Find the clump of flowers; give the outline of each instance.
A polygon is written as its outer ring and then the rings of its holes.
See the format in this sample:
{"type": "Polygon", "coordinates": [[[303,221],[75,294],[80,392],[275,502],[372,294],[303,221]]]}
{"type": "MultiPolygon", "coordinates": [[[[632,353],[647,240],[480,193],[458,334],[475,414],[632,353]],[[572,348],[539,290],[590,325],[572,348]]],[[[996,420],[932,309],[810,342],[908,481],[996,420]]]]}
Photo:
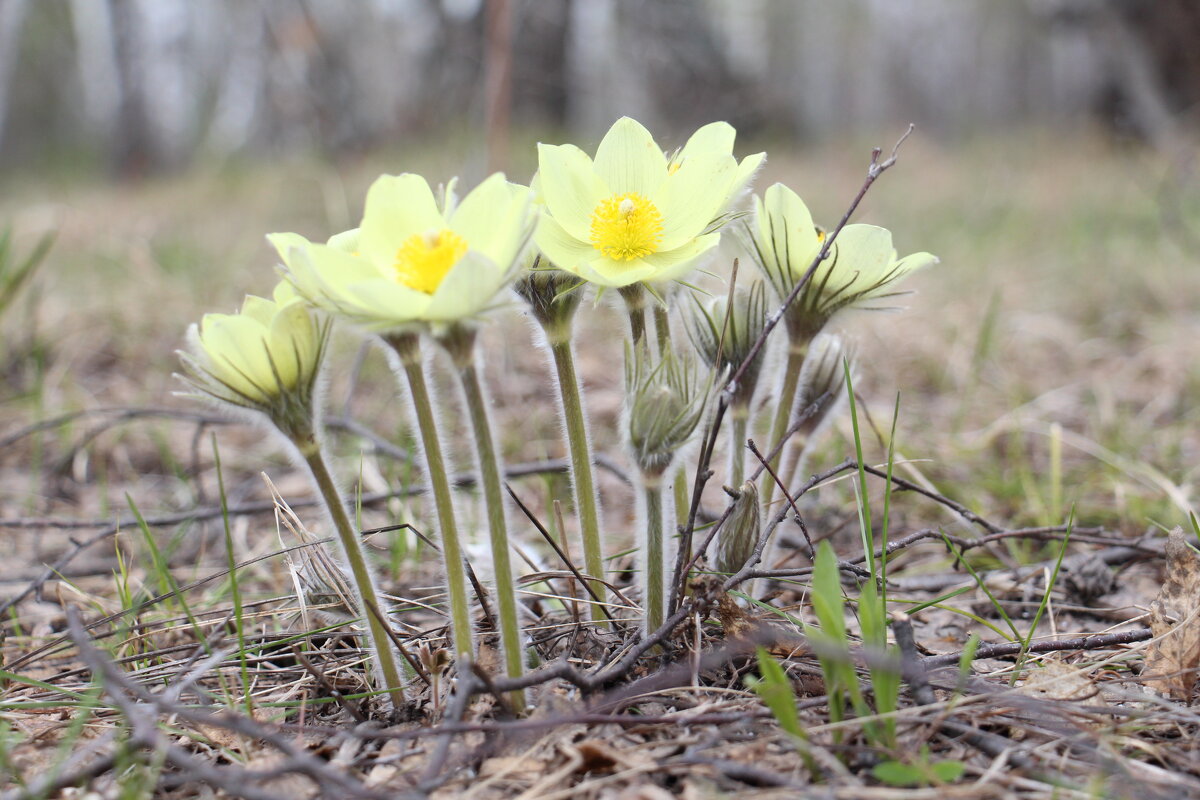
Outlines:
{"type": "Polygon", "coordinates": [[[700,426],[712,388],[741,373],[731,390],[728,489],[734,505],[714,555],[718,570],[737,572],[761,548],[762,512],[773,488],[745,479],[744,448],[766,359],[762,341],[769,317],[768,284],[781,301],[805,281],[783,317],[789,340],[781,387],[769,400],[774,442],[798,432],[792,459],[802,458],[818,427],[833,416],[849,352],[842,339],[821,332],[839,310],[891,297],[897,280],[937,260],[924,252],[899,259],[885,228],[848,224],[831,243],[794,192],[778,183],[757,199],[742,228],[744,246],[767,280],[704,300],[684,280],[714,257],[725,226],[746,215],[737,204],[766,156],[734,157],[735,131],[726,122],[702,126],[677,150],[665,153],[645,126],[623,117],[604,136],[593,157],[573,145],[538,145],[538,172],[526,187],[494,174],[461,197],[453,179],[438,191],[418,174],[383,175],[368,189],[361,224],[318,243],[294,233],[270,234],[284,277],[272,299],[248,297],[239,315],[210,314],[189,329],[183,363],[193,393],[248,417],[267,421],[310,472],[335,528],[381,685],[395,703],[405,697],[388,615],[320,442],[321,375],[331,324],[345,323],[380,342],[411,400],[412,426],[418,431],[447,585],[449,643],[445,650],[418,650],[417,662],[436,680],[452,659],[461,668],[478,658],[450,459],[440,418],[453,406],[438,400],[426,347],[431,341],[447,355],[474,450],[495,583],[489,590],[507,685],[500,691],[516,714],[525,711],[523,670],[529,658],[521,617],[501,459],[480,352],[481,331],[518,296],[524,301],[553,364],[583,555],[582,579],[592,600],[591,620],[607,629],[629,623],[612,604],[606,561],[622,532],[606,524],[592,465],[586,398],[575,365],[574,321],[588,312],[583,298],[617,289],[627,305],[630,323],[624,344],[625,403],[622,433],[636,470],[640,583],[644,633],[660,629],[666,617],[669,506],[682,524],[687,511],[687,472],[679,456],[700,426]],[[682,315],[694,354],[671,339],[672,314],[682,315]],[[695,302],[675,302],[688,291],[695,302]],[[674,501],[664,490],[674,480],[674,501]]]}

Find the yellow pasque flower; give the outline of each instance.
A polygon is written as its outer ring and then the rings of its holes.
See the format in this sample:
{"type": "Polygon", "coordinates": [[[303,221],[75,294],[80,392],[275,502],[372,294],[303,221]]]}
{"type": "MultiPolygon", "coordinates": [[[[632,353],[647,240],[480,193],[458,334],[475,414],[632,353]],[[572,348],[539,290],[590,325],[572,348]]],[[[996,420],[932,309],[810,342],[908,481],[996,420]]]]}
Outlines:
{"type": "Polygon", "coordinates": [[[731,203],[749,182],[765,157],[760,153],[738,163],[732,154],[735,130],[723,121],[702,127],[669,161],[646,128],[627,116],[617,121],[600,142],[594,161],[576,146],[539,144],[538,190],[546,211],[535,238],[540,251],[557,266],[601,286],[619,288],[643,281],[668,281],[682,276],[719,243],[719,228],[731,203]]]}
{"type": "Polygon", "coordinates": [[[326,245],[312,243],[297,234],[281,233],[267,236],[284,261],[287,277],[307,300],[378,333],[426,323],[445,324],[475,315],[489,307],[520,266],[519,257],[530,240],[537,219],[528,188],[508,183],[499,172],[488,178],[459,202],[450,183],[440,206],[424,177],[413,174],[379,177],[368,191],[361,227],[333,236],[326,245]]]}
{"type": "Polygon", "coordinates": [[[199,325],[191,324],[187,334],[189,351],[180,353],[187,371],[186,379],[203,394],[237,406],[263,411],[271,415],[297,404],[307,405],[311,399],[326,340],[326,327],[314,319],[308,307],[289,284],[281,281],[270,300],[247,294],[240,312],[235,314],[206,313],[199,325]]]}
{"type": "MultiPolygon", "coordinates": [[[[808,338],[816,335],[833,314],[845,307],[896,295],[889,288],[907,274],[938,262],[936,257],[924,251],[898,259],[889,230],[866,224],[849,224],[837,236],[826,259],[819,264],[809,281],[788,310],[787,323],[793,333],[808,338]]],[[[788,296],[822,249],[826,234],[815,225],[807,207],[794,191],[778,183],[768,188],[762,198],[754,197],[755,221],[747,226],[749,250],[782,299],[788,296]]]]}

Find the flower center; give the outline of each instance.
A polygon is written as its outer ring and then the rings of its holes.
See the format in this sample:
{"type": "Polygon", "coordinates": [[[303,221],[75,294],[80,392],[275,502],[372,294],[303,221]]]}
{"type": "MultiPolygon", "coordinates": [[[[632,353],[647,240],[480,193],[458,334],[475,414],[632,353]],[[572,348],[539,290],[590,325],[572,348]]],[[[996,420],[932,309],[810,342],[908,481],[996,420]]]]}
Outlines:
{"type": "Polygon", "coordinates": [[[468,245],[464,239],[452,231],[446,229],[414,235],[405,240],[397,250],[394,266],[396,277],[400,283],[415,290],[429,294],[434,293],[450,270],[467,253],[468,245]]]}
{"type": "Polygon", "coordinates": [[[620,261],[628,261],[640,258],[658,251],[663,229],[662,215],[653,203],[638,193],[626,193],[612,196],[600,202],[593,211],[590,229],[590,241],[595,248],[609,258],[620,261]]]}

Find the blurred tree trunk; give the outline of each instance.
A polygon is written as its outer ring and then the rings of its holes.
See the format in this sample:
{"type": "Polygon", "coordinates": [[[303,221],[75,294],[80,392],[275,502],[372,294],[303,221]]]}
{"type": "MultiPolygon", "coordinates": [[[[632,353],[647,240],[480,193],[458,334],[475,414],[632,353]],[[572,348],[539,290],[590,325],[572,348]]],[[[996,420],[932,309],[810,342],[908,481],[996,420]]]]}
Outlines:
{"type": "Polygon", "coordinates": [[[1144,43],[1146,66],[1156,74],[1162,102],[1168,113],[1176,115],[1191,114],[1194,121],[1200,118],[1200,4],[1194,0],[1157,0],[1153,2],[1131,2],[1125,0],[1118,7],[1125,25],[1144,43]]]}
{"type": "Polygon", "coordinates": [[[712,27],[713,18],[704,5],[693,0],[624,0],[617,4],[617,17],[624,49],[623,58],[607,76],[608,80],[645,82],[658,115],[682,130],[692,129],[717,117],[726,119],[740,129],[753,128],[762,122],[757,95],[735,76],[725,51],[719,44],[712,27]]]}
{"type": "Polygon", "coordinates": [[[269,55],[265,14],[265,9],[258,4],[244,3],[233,7],[229,17],[223,20],[223,33],[228,44],[228,54],[220,68],[213,114],[205,139],[206,148],[219,154],[236,153],[253,143],[262,112],[266,65],[269,55]]]}
{"type": "Polygon", "coordinates": [[[99,141],[109,141],[117,127],[122,101],[122,85],[118,63],[112,8],[109,0],[70,0],[70,10],[84,117],[84,127],[88,135],[99,141]]]}
{"type": "Polygon", "coordinates": [[[0,142],[3,141],[8,110],[11,85],[15,76],[18,57],[20,53],[20,35],[26,14],[28,0],[0,0],[0,142]]]}
{"type": "Polygon", "coordinates": [[[547,2],[543,0],[516,0],[514,17],[515,35],[512,86],[514,115],[522,126],[560,128],[566,124],[569,85],[566,79],[570,11],[571,1],[547,2]]]}
{"type": "Polygon", "coordinates": [[[118,174],[127,177],[140,176],[156,166],[145,116],[140,46],[138,9],[133,0],[113,0],[112,16],[120,99],[116,119],[116,126],[110,152],[112,166],[118,174]]]}

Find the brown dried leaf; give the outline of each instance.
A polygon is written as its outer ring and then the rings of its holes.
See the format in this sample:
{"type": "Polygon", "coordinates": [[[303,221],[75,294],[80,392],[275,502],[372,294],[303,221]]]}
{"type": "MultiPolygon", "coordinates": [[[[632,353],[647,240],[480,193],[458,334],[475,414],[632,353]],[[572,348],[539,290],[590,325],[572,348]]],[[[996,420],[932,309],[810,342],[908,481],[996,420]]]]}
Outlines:
{"type": "Polygon", "coordinates": [[[1048,657],[1041,662],[1040,667],[1030,670],[1025,680],[1020,686],[1021,691],[1036,699],[1043,699],[1080,702],[1089,701],[1104,703],[1103,698],[1098,697],[1099,691],[1088,675],[1077,666],[1063,661],[1059,658],[1048,657]]]}
{"type": "Polygon", "coordinates": [[[1200,670],[1200,556],[1189,545],[1181,528],[1177,527],[1170,534],[1165,550],[1167,562],[1165,579],[1158,596],[1150,606],[1149,621],[1154,638],[1146,648],[1143,682],[1148,688],[1186,702],[1190,700],[1200,670]]]}

